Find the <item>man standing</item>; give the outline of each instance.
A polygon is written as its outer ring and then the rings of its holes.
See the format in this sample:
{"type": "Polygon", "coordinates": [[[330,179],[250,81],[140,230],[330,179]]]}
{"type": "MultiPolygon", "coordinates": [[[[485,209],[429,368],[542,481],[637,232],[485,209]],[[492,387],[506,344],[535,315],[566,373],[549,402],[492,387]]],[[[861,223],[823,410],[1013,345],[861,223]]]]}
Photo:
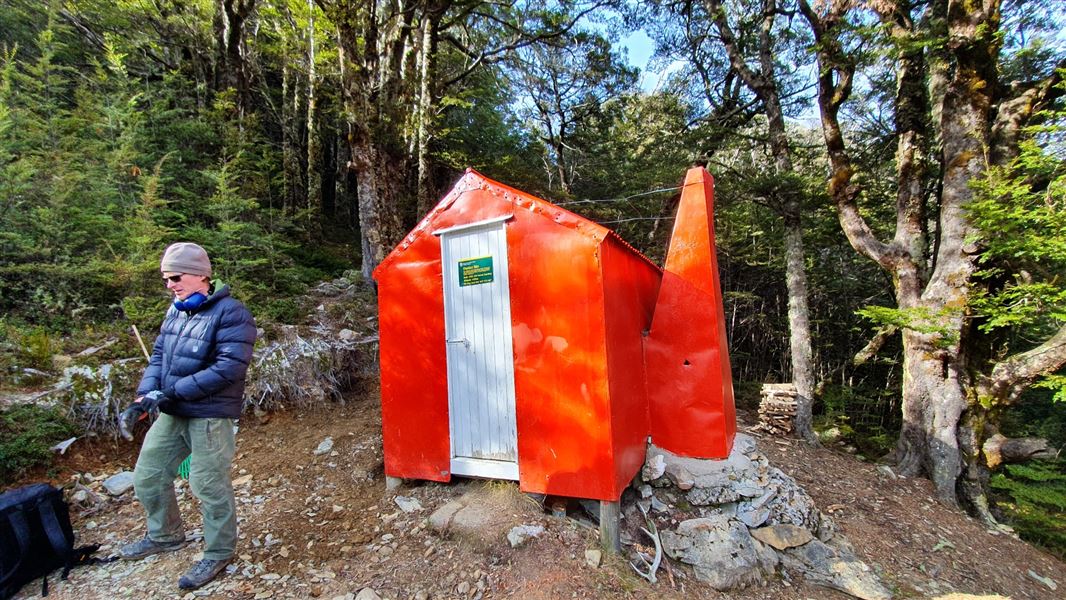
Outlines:
{"type": "Polygon", "coordinates": [[[211,264],[205,249],[193,243],[175,243],[166,249],[160,262],[164,285],[175,295],[154,345],[148,366],[137,390],[136,409],[161,412],[145,437],[134,472],[135,494],[147,512],[147,535],[142,539],[120,548],[119,557],[130,560],[179,549],[186,543],[173,483],[182,462],[191,454],[189,479],[191,489],[200,502],[205,546],[203,557],[178,579],[180,589],[197,589],[215,578],[232,559],[235,552],[237,533],[234,495],[230,475],[235,446],[233,421],[241,415],[246,373],[256,336],[255,320],[242,303],[230,296],[229,287],[211,278],[211,264]]]}

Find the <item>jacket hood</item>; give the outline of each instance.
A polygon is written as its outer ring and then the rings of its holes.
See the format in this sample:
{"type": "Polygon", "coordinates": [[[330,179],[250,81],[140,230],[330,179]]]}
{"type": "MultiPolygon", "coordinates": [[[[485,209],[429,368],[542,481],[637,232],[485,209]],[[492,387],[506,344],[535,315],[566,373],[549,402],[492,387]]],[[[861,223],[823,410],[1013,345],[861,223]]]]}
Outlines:
{"type": "Polygon", "coordinates": [[[219,279],[211,280],[211,289],[214,290],[208,297],[204,304],[205,307],[223,298],[230,296],[230,287],[219,279]]]}

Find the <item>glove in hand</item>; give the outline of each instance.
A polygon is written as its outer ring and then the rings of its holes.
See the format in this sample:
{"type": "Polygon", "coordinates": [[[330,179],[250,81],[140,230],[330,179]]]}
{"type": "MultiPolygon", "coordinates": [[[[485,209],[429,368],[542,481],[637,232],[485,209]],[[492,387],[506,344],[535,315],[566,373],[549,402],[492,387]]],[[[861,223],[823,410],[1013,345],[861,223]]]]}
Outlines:
{"type": "Polygon", "coordinates": [[[162,391],[156,390],[148,393],[143,396],[140,402],[141,406],[147,411],[152,411],[157,410],[169,399],[162,391]]]}
{"type": "Polygon", "coordinates": [[[160,407],[171,399],[161,391],[156,390],[146,394],[131,404],[118,417],[119,434],[129,442],[133,439],[133,429],[136,423],[147,416],[154,416],[158,411],[160,407]]]}
{"type": "Polygon", "coordinates": [[[118,425],[121,436],[128,441],[133,441],[133,428],[137,421],[141,419],[148,412],[141,402],[134,402],[118,416],[118,425]]]}

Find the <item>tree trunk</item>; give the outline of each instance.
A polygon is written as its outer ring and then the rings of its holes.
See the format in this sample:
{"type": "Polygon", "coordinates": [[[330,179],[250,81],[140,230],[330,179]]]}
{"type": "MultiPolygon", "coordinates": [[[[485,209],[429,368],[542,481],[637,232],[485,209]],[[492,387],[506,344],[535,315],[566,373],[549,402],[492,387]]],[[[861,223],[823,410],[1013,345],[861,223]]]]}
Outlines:
{"type": "Polygon", "coordinates": [[[311,239],[315,239],[320,233],[322,201],[322,167],[321,116],[318,104],[317,89],[315,34],[314,7],[313,0],[308,0],[309,17],[308,22],[308,46],[307,61],[308,69],[306,123],[307,137],[306,170],[307,192],[307,214],[306,227],[311,239]]]}
{"type": "MultiPolygon", "coordinates": [[[[324,142],[322,146],[321,184],[322,188],[321,197],[321,217],[330,223],[335,223],[337,215],[337,194],[338,190],[337,171],[337,153],[336,140],[338,136],[334,126],[330,125],[326,129],[323,136],[324,142]]],[[[332,114],[331,110],[327,107],[321,111],[325,114],[332,114]]],[[[343,227],[346,223],[340,222],[343,227]]]]}
{"type": "Polygon", "coordinates": [[[395,209],[400,203],[399,196],[402,191],[395,183],[402,180],[402,166],[400,162],[386,155],[374,144],[362,138],[352,145],[353,163],[356,173],[362,256],[362,274],[367,281],[371,280],[373,271],[381,262],[404,233],[399,215],[395,209]]]}
{"type": "Polygon", "coordinates": [[[786,286],[789,293],[788,312],[790,335],[790,351],[792,365],[793,381],[797,391],[797,408],[795,422],[796,434],[811,444],[817,444],[817,437],[813,428],[814,372],[809,317],[807,282],[804,253],[803,233],[797,210],[794,217],[785,216],[786,286]]]}
{"type": "Polygon", "coordinates": [[[417,111],[418,126],[417,137],[417,219],[427,213],[435,204],[437,192],[433,189],[430,159],[430,148],[433,135],[433,125],[435,118],[436,104],[435,97],[436,93],[438,28],[441,15],[438,11],[431,11],[423,20],[420,65],[421,78],[417,111]]]}
{"type": "MultiPolygon", "coordinates": [[[[809,319],[809,305],[799,190],[783,186],[771,200],[771,204],[784,221],[785,230],[786,282],[788,293],[788,313],[790,336],[790,353],[793,381],[797,391],[796,434],[812,444],[817,444],[817,436],[813,429],[814,368],[809,319]]],[[[793,163],[775,70],[773,29],[778,13],[776,0],[763,0],[761,25],[758,35],[758,60],[757,69],[750,67],[741,51],[720,0],[705,0],[708,10],[712,15],[731,64],[744,82],[756,95],[762,103],[768,122],[769,143],[777,173],[786,176],[793,172],[793,163]]]]}
{"type": "Polygon", "coordinates": [[[358,199],[362,273],[369,280],[374,269],[403,237],[406,232],[402,224],[405,208],[413,209],[414,204],[408,181],[408,163],[402,127],[412,122],[410,114],[402,112],[408,100],[405,73],[401,68],[404,53],[410,48],[408,42],[413,30],[411,25],[417,6],[403,8],[402,13],[391,13],[373,4],[353,2],[329,2],[318,0],[318,4],[338,27],[338,48],[345,110],[348,121],[351,158],[348,164],[355,176],[358,199]]]}
{"type": "Polygon", "coordinates": [[[216,35],[219,57],[218,63],[220,72],[218,79],[220,89],[235,89],[238,117],[242,119],[247,112],[250,102],[249,84],[245,59],[245,24],[255,7],[257,0],[220,0],[216,21],[216,35]]]}
{"type": "Polygon", "coordinates": [[[904,378],[902,392],[903,421],[896,453],[900,474],[907,476],[928,474],[936,486],[938,495],[944,501],[953,505],[957,504],[956,481],[962,471],[963,461],[958,438],[958,428],[967,404],[965,372],[957,355],[957,350],[953,352],[939,349],[939,336],[919,332],[908,328],[903,331],[904,378]]]}
{"type": "Polygon", "coordinates": [[[553,142],[556,158],[556,172],[559,179],[560,187],[567,197],[572,196],[572,183],[569,169],[564,158],[564,154],[566,151],[566,146],[562,139],[562,133],[553,142]]]}
{"type": "Polygon", "coordinates": [[[301,144],[300,125],[300,85],[289,64],[290,60],[284,60],[282,76],[282,95],[281,118],[282,140],[283,196],[283,209],[286,214],[292,214],[298,206],[302,206],[304,201],[304,173],[301,168],[299,156],[301,144]]]}
{"type": "Polygon", "coordinates": [[[974,342],[969,306],[972,290],[982,284],[974,278],[977,233],[966,212],[977,182],[992,164],[1012,157],[1018,129],[1048,97],[1043,91],[1053,84],[1052,77],[1011,99],[1002,98],[997,79],[1000,28],[1000,0],[935,0],[922,20],[932,31],[917,31],[910,13],[915,7],[899,1],[875,5],[888,29],[892,46],[897,48],[897,211],[896,234],[891,244],[880,243],[859,213],[856,201],[862,190],[853,178],[854,171],[838,119],[839,108],[850,97],[855,61],[844,52],[840,37],[851,3],[834,0],[814,10],[806,0],[800,0],[800,8],[815,34],[819,61],[819,105],[832,171],[829,187],[843,229],[855,249],[875,261],[893,276],[903,339],[902,429],[895,456],[904,475],[929,474],[942,501],[953,505],[963,500],[983,518],[992,522],[986,497],[988,469],[982,458],[982,443],[992,431],[990,406],[1003,406],[1012,401],[1036,379],[1066,365],[1066,326],[1037,347],[988,364],[969,355],[974,342]],[[930,177],[922,159],[931,128],[922,114],[934,114],[941,145],[939,181],[930,177]],[[939,183],[940,199],[931,266],[924,232],[927,189],[935,187],[939,183]],[[943,39],[931,55],[922,56],[918,40],[943,39]],[[928,105],[928,88],[943,89],[941,104],[928,105]]]}

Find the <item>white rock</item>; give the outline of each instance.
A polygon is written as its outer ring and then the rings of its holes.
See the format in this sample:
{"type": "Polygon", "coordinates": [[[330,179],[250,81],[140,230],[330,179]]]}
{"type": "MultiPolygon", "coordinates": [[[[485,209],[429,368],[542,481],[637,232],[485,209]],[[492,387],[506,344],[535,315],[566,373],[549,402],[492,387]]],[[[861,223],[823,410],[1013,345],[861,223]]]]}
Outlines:
{"type": "Polygon", "coordinates": [[[380,596],[378,595],[376,591],[370,588],[364,588],[358,592],[359,593],[355,596],[355,600],[381,600],[380,596]]]}
{"type": "Polygon", "coordinates": [[[666,464],[665,470],[665,474],[678,489],[685,490],[691,489],[695,483],[694,477],[683,465],[675,463],[666,464]]]}
{"type": "Polygon", "coordinates": [[[406,513],[409,513],[421,510],[423,508],[419,500],[415,498],[402,496],[396,496],[394,500],[398,507],[406,513]]]}
{"type": "Polygon", "coordinates": [[[106,479],[103,484],[108,493],[114,496],[118,496],[133,488],[134,474],[129,471],[123,471],[106,479]]]}
{"type": "Polygon", "coordinates": [[[652,481],[662,477],[665,471],[666,463],[664,456],[661,454],[656,454],[647,460],[641,472],[643,481],[652,481]]]}
{"type": "Polygon", "coordinates": [[[333,442],[332,437],[326,437],[318,446],[313,452],[314,455],[322,455],[328,453],[332,450],[333,446],[333,442]]]}
{"type": "Polygon", "coordinates": [[[585,555],[586,563],[593,568],[598,568],[602,560],[602,551],[598,549],[589,549],[585,551],[585,555]]]}
{"type": "Polygon", "coordinates": [[[58,443],[50,448],[53,451],[58,452],[63,455],[73,442],[77,440],[77,437],[72,437],[68,439],[58,443]]]}
{"type": "Polygon", "coordinates": [[[530,539],[537,537],[543,533],[545,529],[542,525],[535,524],[533,525],[520,525],[513,528],[507,533],[507,538],[512,548],[516,548],[522,545],[530,539]]]}
{"type": "Polygon", "coordinates": [[[1049,577],[1042,576],[1037,573],[1031,569],[1028,570],[1028,575],[1035,580],[1043,584],[1053,591],[1057,590],[1057,583],[1049,577]]]}
{"type": "Polygon", "coordinates": [[[738,521],[721,515],[687,520],[679,524],[676,531],[662,531],[661,536],[664,550],[670,557],[693,566],[696,578],[721,591],[765,581],[774,571],[777,561],[776,555],[771,551],[761,551],[766,547],[756,543],[748,531],[747,527],[738,521]]]}

